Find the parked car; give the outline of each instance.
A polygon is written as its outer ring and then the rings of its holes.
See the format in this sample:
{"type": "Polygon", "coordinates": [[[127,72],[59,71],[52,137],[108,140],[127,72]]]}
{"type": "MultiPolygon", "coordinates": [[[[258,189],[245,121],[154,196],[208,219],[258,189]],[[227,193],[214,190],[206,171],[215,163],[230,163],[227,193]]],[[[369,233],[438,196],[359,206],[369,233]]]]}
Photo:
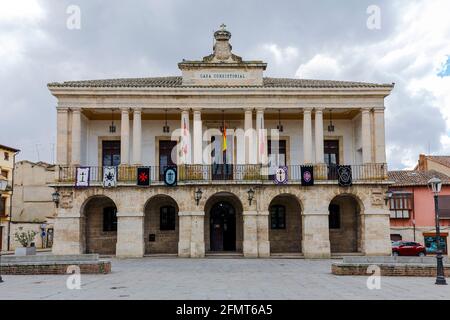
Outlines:
{"type": "Polygon", "coordinates": [[[392,243],[392,255],[395,256],[425,256],[426,254],[426,250],[425,246],[421,245],[420,243],[414,242],[401,241],[397,241],[392,243]]]}

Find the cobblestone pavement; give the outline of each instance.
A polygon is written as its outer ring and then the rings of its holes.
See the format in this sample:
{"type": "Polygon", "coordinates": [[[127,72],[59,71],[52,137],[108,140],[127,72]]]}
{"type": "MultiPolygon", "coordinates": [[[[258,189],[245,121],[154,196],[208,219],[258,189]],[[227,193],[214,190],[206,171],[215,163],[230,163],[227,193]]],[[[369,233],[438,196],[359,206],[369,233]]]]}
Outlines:
{"type": "Polygon", "coordinates": [[[395,299],[450,299],[450,286],[435,286],[433,278],[403,277],[381,277],[381,290],[369,290],[366,285],[367,276],[335,276],[330,273],[331,260],[274,259],[206,259],[156,258],[145,258],[141,259],[112,260],[112,273],[107,275],[81,275],[81,290],[69,290],[66,286],[67,275],[19,276],[3,276],[5,282],[0,284],[0,300],[7,299],[395,299]]]}

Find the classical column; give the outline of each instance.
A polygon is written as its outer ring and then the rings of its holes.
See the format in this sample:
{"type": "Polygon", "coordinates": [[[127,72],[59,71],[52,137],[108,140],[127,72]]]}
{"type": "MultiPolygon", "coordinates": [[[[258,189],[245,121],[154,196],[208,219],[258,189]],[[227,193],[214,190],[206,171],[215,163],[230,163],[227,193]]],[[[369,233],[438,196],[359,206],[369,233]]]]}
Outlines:
{"type": "Polygon", "coordinates": [[[56,165],[68,165],[68,108],[57,108],[57,127],[56,158],[56,165]]]}
{"type": "Polygon", "coordinates": [[[117,233],[116,256],[124,258],[132,258],[143,257],[145,251],[144,240],[144,218],[142,212],[138,212],[133,210],[133,212],[117,212],[117,233]]]}
{"type": "Polygon", "coordinates": [[[248,164],[256,164],[256,154],[255,149],[256,151],[255,144],[256,140],[255,137],[255,133],[253,129],[253,109],[251,108],[246,108],[245,111],[244,127],[245,133],[245,163],[248,164]]]}
{"type": "Polygon", "coordinates": [[[124,165],[129,165],[129,112],[129,108],[121,108],[121,164],[124,165]]]}
{"type": "Polygon", "coordinates": [[[316,163],[324,163],[324,149],[323,128],[323,108],[315,108],[315,159],[316,163]]]}
{"type": "Polygon", "coordinates": [[[313,163],[312,154],[312,134],[311,113],[312,108],[304,108],[303,113],[303,142],[304,162],[305,164],[309,164],[313,163]]]}
{"type": "Polygon", "coordinates": [[[136,165],[141,165],[142,163],[142,125],[141,116],[142,112],[141,108],[137,108],[133,109],[133,164],[136,165]]]}
{"type": "Polygon", "coordinates": [[[385,137],[385,126],[384,107],[380,108],[374,108],[374,115],[375,145],[375,163],[386,163],[385,137]]]}
{"type": "Polygon", "coordinates": [[[203,158],[202,160],[203,152],[203,139],[202,126],[201,113],[200,109],[194,109],[193,116],[193,163],[196,164],[203,164],[203,158]]]}
{"type": "Polygon", "coordinates": [[[270,256],[270,252],[269,229],[269,211],[258,211],[257,219],[258,251],[258,257],[268,257],[270,256]]]}
{"type": "Polygon", "coordinates": [[[363,253],[368,256],[386,256],[391,255],[390,230],[390,216],[388,208],[373,208],[370,207],[365,209],[365,211],[361,218],[362,243],[361,244],[363,253]]]}
{"type": "Polygon", "coordinates": [[[244,211],[243,214],[243,253],[245,257],[258,257],[258,250],[257,217],[257,211],[244,211]]]}
{"type": "Polygon", "coordinates": [[[205,219],[203,211],[179,211],[178,215],[179,217],[179,233],[178,252],[178,256],[183,257],[201,258],[205,256],[204,227],[204,219],[205,219]]]}
{"type": "Polygon", "coordinates": [[[181,113],[181,122],[180,126],[181,130],[180,145],[181,149],[181,157],[180,162],[183,164],[190,164],[191,162],[191,150],[190,137],[189,114],[189,109],[183,109],[181,113]]]}
{"type": "Polygon", "coordinates": [[[184,258],[190,257],[191,251],[191,236],[192,220],[191,216],[188,212],[178,211],[179,223],[179,231],[178,252],[178,256],[181,257],[186,257],[184,258]]]}
{"type": "Polygon", "coordinates": [[[256,118],[256,131],[258,136],[257,141],[257,147],[258,163],[266,164],[267,162],[267,145],[266,136],[264,128],[264,110],[263,108],[259,108],[257,109],[256,118]]]}
{"type": "Polygon", "coordinates": [[[80,165],[81,155],[81,111],[79,108],[75,108],[73,109],[72,110],[72,159],[71,164],[76,166],[80,165]]]}
{"type": "Polygon", "coordinates": [[[372,161],[372,153],[371,136],[370,109],[368,108],[363,108],[361,112],[362,112],[362,152],[363,162],[364,164],[373,162],[372,161]]]}
{"type": "Polygon", "coordinates": [[[60,207],[57,210],[57,214],[54,225],[54,243],[52,249],[52,253],[56,255],[83,254],[85,249],[82,237],[84,231],[83,231],[80,214],[80,211],[75,208],[67,209],[60,207]]]}

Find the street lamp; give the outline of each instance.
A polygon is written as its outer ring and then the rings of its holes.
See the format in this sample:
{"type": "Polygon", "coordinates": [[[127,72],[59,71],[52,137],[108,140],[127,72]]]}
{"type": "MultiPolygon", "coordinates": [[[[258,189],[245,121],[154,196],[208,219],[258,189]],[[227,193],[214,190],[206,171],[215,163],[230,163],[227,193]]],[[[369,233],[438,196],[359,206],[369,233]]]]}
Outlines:
{"type": "Polygon", "coordinates": [[[427,182],[430,188],[434,194],[435,218],[436,229],[437,253],[436,257],[437,259],[437,275],[435,284],[440,285],[447,285],[444,273],[443,262],[442,252],[440,242],[440,235],[439,216],[438,199],[438,195],[441,190],[442,185],[442,181],[437,177],[433,177],[427,182]]]}
{"type": "Polygon", "coordinates": [[[202,196],[202,192],[203,193],[201,189],[199,187],[197,191],[195,191],[195,200],[198,207],[199,203],[199,202],[202,196]]]}
{"type": "Polygon", "coordinates": [[[57,209],[59,207],[60,197],[60,195],[57,189],[56,189],[54,193],[52,193],[52,200],[55,204],[57,209]]]}
{"type": "Polygon", "coordinates": [[[249,206],[250,204],[251,206],[252,200],[253,200],[255,191],[251,188],[250,188],[247,193],[248,193],[249,206]]]}
{"type": "MultiPolygon", "coordinates": [[[[6,189],[8,184],[8,180],[2,175],[0,173],[0,199],[2,194],[6,189]]],[[[1,253],[2,249],[0,246],[0,283],[4,282],[1,275],[1,253]]]]}
{"type": "Polygon", "coordinates": [[[393,196],[393,192],[389,190],[388,189],[385,193],[385,198],[384,196],[385,204],[387,205],[392,197],[393,196]]]}

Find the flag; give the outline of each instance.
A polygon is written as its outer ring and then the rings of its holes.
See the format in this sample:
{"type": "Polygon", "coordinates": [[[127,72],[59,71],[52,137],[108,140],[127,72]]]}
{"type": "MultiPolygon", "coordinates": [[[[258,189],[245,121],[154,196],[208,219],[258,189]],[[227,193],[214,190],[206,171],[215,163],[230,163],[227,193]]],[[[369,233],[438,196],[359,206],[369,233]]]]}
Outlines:
{"type": "Polygon", "coordinates": [[[117,178],[116,167],[112,166],[106,166],[104,167],[103,168],[103,186],[106,187],[115,187],[117,183],[117,178]]]}
{"type": "Polygon", "coordinates": [[[351,166],[347,165],[339,165],[337,166],[338,182],[339,186],[344,186],[342,187],[351,186],[352,184],[352,171],[351,166]]]}
{"type": "Polygon", "coordinates": [[[227,144],[226,125],[224,123],[223,130],[223,142],[222,146],[223,158],[223,162],[225,165],[226,161],[227,144]]]}
{"type": "Polygon", "coordinates": [[[313,166],[301,166],[301,185],[304,186],[310,186],[314,185],[314,177],[313,166]]]}
{"type": "Polygon", "coordinates": [[[75,186],[78,187],[87,187],[89,186],[90,174],[90,167],[77,167],[76,170],[76,181],[75,186]]]}
{"type": "Polygon", "coordinates": [[[150,184],[150,168],[148,167],[138,167],[137,170],[137,185],[140,186],[149,186],[150,184]]]}

